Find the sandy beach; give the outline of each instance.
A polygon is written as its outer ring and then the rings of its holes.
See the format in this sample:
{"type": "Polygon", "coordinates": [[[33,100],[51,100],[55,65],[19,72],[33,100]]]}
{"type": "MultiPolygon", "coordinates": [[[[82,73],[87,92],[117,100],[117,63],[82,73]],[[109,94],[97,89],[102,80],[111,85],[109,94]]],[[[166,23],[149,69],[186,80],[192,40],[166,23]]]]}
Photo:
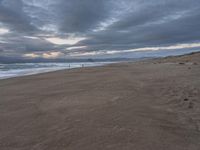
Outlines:
{"type": "Polygon", "coordinates": [[[132,62],[127,63],[113,64],[105,66],[97,67],[73,69],[22,77],[0,80],[0,150],[200,150],[200,53],[188,54],[190,55],[163,58],[132,63],[132,62]]]}

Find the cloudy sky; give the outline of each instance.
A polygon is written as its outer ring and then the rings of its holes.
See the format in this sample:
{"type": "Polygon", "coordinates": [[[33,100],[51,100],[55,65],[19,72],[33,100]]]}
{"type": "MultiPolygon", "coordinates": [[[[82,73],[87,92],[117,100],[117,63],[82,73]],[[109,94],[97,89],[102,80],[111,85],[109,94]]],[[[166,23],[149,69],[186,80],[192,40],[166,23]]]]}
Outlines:
{"type": "Polygon", "coordinates": [[[43,58],[47,59],[52,58],[96,57],[103,58],[101,57],[124,56],[133,56],[137,53],[156,53],[165,52],[169,53],[175,50],[185,52],[200,49],[200,0],[0,0],[0,58],[43,58]]]}

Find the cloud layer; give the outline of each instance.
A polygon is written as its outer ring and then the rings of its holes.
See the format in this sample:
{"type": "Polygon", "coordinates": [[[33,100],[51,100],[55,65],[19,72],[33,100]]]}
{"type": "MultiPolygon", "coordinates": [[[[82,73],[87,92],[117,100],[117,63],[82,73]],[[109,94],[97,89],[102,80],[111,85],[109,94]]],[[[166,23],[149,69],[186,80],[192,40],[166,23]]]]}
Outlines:
{"type": "Polygon", "coordinates": [[[147,0],[91,0],[7,0],[0,0],[0,56],[3,57],[42,57],[46,58],[55,56],[56,57],[65,58],[77,56],[95,56],[104,57],[106,54],[111,55],[125,52],[129,52],[144,49],[152,51],[152,47],[167,47],[179,44],[196,44],[200,42],[200,1],[196,0],[147,0]]]}

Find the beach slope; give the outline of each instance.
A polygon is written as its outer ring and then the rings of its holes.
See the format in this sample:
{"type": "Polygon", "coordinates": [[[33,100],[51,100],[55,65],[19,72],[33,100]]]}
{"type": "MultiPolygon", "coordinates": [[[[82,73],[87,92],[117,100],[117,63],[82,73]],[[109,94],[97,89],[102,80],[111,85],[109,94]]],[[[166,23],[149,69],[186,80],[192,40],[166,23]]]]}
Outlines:
{"type": "Polygon", "coordinates": [[[163,58],[132,63],[123,63],[97,67],[66,70],[29,76],[0,80],[0,149],[3,150],[200,150],[200,53],[188,54],[190,55],[163,58]]]}

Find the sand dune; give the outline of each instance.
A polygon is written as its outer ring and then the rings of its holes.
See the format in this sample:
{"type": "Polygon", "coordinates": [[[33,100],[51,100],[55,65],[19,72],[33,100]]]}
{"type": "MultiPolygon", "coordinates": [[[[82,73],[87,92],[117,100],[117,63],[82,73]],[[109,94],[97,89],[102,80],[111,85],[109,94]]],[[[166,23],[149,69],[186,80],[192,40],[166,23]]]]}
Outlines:
{"type": "Polygon", "coordinates": [[[151,60],[133,63],[126,63],[116,64],[100,67],[73,69],[24,77],[15,78],[4,80],[0,80],[0,149],[3,150],[200,150],[200,53],[195,53],[190,55],[151,60]]]}

